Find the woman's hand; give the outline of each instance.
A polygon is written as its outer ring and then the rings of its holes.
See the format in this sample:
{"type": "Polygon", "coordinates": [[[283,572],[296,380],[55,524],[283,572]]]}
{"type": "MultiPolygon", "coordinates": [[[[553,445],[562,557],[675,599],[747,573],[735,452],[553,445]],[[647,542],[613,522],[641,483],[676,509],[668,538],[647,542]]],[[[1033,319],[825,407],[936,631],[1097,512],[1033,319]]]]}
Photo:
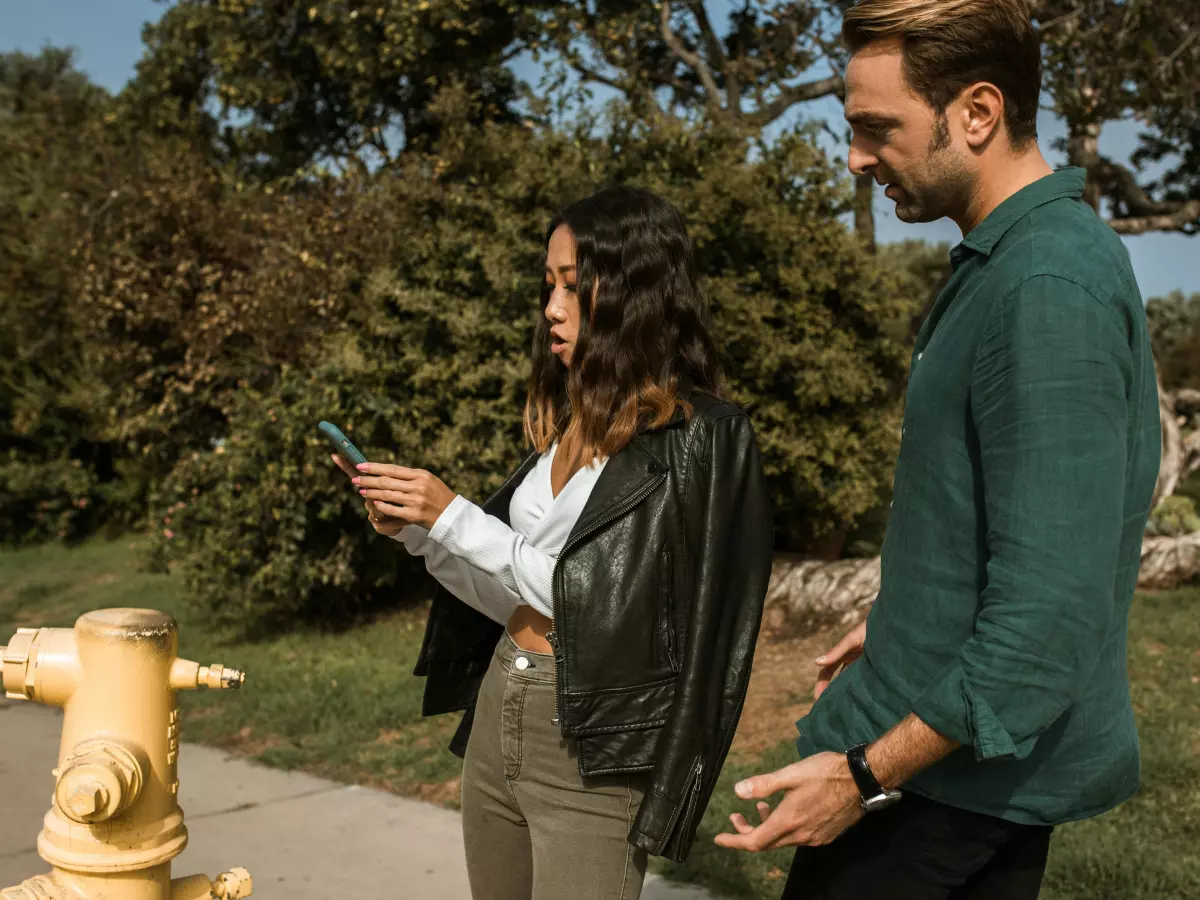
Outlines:
{"type": "MultiPolygon", "coordinates": [[[[399,533],[408,523],[403,520],[384,515],[377,509],[375,503],[371,500],[366,500],[364,504],[367,511],[369,520],[376,532],[388,537],[392,537],[399,533]]],[[[337,454],[330,456],[334,462],[353,482],[360,474],[349,461],[337,454]]]]}
{"type": "Polygon", "coordinates": [[[353,479],[363,497],[372,502],[379,513],[401,520],[406,524],[415,524],[430,530],[456,496],[440,479],[427,471],[386,464],[364,463],[357,467],[359,474],[353,479]]]}
{"type": "Polygon", "coordinates": [[[838,672],[863,655],[866,635],[866,623],[865,621],[848,633],[831,651],[816,659],[816,664],[821,667],[814,689],[814,700],[818,699],[838,672]]]}

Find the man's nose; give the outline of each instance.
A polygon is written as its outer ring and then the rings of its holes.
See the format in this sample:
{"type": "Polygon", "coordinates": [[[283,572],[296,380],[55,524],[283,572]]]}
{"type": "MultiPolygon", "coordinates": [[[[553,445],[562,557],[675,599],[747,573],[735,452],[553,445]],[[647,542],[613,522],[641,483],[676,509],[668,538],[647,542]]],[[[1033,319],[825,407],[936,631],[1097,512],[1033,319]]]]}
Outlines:
{"type": "Polygon", "coordinates": [[[852,140],[848,155],[848,167],[851,172],[856,175],[868,174],[878,165],[879,161],[875,155],[864,150],[852,140]]]}

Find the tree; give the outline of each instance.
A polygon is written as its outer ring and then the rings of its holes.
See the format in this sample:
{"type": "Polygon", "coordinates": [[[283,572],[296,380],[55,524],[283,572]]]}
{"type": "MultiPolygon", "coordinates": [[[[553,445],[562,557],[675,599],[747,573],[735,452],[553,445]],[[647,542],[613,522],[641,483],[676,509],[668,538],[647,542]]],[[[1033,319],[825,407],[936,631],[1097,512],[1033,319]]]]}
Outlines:
{"type": "Polygon", "coordinates": [[[1068,132],[1065,148],[1070,163],[1089,170],[1088,200],[1098,209],[1106,205],[1113,228],[1124,235],[1153,231],[1180,231],[1190,235],[1200,230],[1200,169],[1196,139],[1200,129],[1200,5],[1190,0],[1160,0],[1154,4],[1106,0],[1037,0],[1034,5],[1045,49],[1046,85],[1054,112],[1065,120],[1068,132]],[[1100,143],[1105,123],[1133,118],[1144,124],[1140,147],[1129,166],[1101,154],[1100,143]],[[1164,163],[1169,166],[1160,176],[1147,180],[1143,170],[1147,163],[1164,163]]]}
{"type": "MultiPolygon", "coordinates": [[[[714,23],[703,0],[656,0],[653,4],[636,0],[607,0],[597,3],[575,1],[555,4],[543,17],[544,37],[533,45],[536,54],[548,49],[559,68],[551,84],[563,85],[569,73],[587,84],[607,86],[620,92],[639,115],[656,118],[693,114],[722,120],[757,138],[798,106],[826,97],[842,97],[845,85],[840,73],[844,59],[835,33],[843,3],[826,0],[745,0],[730,13],[728,29],[714,23]]],[[[874,250],[873,180],[867,175],[857,179],[853,209],[857,233],[869,250],[874,250]]]]}
{"type": "Polygon", "coordinates": [[[1174,291],[1166,297],[1150,299],[1147,304],[1147,314],[1154,351],[1161,367],[1164,387],[1171,392],[1183,388],[1200,389],[1200,291],[1186,298],[1182,291],[1174,291]]]}
{"type": "Polygon", "coordinates": [[[420,2],[382,3],[365,0],[314,0],[310,3],[282,3],[269,0],[180,0],[144,32],[146,51],[126,98],[143,123],[161,130],[181,130],[200,137],[250,173],[269,178],[289,174],[314,162],[359,167],[393,164],[403,149],[430,146],[437,124],[428,107],[442,87],[459,83],[482,100],[477,107],[481,120],[511,120],[517,84],[505,64],[530,34],[538,4],[511,0],[424,0],[420,2]]]}
{"type": "Polygon", "coordinates": [[[82,327],[68,313],[71,296],[72,252],[77,238],[109,203],[107,175],[114,160],[102,120],[111,108],[111,98],[74,67],[69,51],[48,48],[36,56],[19,53],[0,55],[0,223],[0,542],[77,536],[96,526],[105,491],[113,478],[112,453],[90,424],[89,376],[80,362],[82,327]]]}

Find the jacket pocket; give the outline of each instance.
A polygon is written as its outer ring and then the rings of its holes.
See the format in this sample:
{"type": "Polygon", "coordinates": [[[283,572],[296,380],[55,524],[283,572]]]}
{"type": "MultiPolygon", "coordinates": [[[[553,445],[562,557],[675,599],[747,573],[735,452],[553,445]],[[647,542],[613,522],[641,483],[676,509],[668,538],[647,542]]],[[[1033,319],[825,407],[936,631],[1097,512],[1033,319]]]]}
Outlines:
{"type": "Polygon", "coordinates": [[[660,552],[659,567],[659,602],[656,628],[658,649],[660,662],[669,666],[672,672],[679,672],[676,638],[674,600],[673,558],[670,549],[664,549],[660,552]]]}

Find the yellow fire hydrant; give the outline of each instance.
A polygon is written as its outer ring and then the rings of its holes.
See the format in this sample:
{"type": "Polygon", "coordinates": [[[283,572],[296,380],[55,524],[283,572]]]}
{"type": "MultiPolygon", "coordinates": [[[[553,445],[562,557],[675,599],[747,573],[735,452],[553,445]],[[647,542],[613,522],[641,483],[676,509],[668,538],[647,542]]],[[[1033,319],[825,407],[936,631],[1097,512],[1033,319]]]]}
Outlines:
{"type": "Polygon", "coordinates": [[[244,898],[252,893],[251,877],[244,869],[234,868],[211,881],[204,875],[170,879],[171,860],[187,846],[187,831],[178,801],[179,715],[176,692],[200,688],[237,689],[244,681],[243,673],[217,665],[203,666],[177,657],[178,635],[176,620],[162,612],[138,609],[105,609],[82,615],[73,628],[19,629],[0,650],[5,696],[64,708],[64,717],[55,791],[38,840],[38,853],[53,869],[0,892],[0,900],[196,900],[244,898]]]}

